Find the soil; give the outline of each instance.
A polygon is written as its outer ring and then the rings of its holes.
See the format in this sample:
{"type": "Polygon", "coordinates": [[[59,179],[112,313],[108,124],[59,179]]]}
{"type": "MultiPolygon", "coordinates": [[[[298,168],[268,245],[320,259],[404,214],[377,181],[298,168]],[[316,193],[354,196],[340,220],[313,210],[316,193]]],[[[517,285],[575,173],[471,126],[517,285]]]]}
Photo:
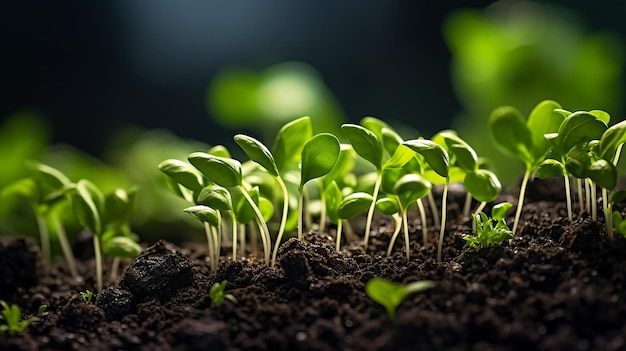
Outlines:
{"type": "MultiPolygon", "coordinates": [[[[420,219],[410,220],[411,260],[406,262],[403,239],[399,238],[391,258],[385,255],[394,224],[386,217],[377,217],[368,249],[364,251],[362,241],[345,244],[341,253],[334,251],[334,228],[325,233],[310,232],[304,240],[289,239],[280,247],[277,266],[274,270],[252,256],[233,262],[224,256],[217,272],[210,272],[204,244],[159,242],[149,248],[136,260],[126,262],[127,269],[119,282],[112,284],[89,303],[82,302],[79,292],[94,288],[93,260],[88,257],[79,265],[83,280],[73,280],[66,266],[59,264],[49,269],[42,268],[37,248],[27,240],[21,239],[0,243],[0,299],[19,305],[24,313],[34,313],[41,304],[48,304],[48,310],[21,335],[0,337],[0,350],[624,350],[626,346],[626,238],[608,240],[602,219],[594,221],[585,213],[575,215],[572,223],[568,222],[559,182],[531,183],[517,237],[498,246],[479,250],[464,247],[463,233],[471,232],[470,219],[459,216],[462,193],[451,192],[442,264],[435,261],[438,229],[431,225],[428,245],[422,245],[420,219]],[[427,279],[437,282],[433,289],[407,298],[399,307],[393,320],[388,317],[384,308],[367,297],[363,285],[374,276],[404,283],[427,279]],[[222,280],[228,280],[226,292],[235,296],[238,302],[225,301],[221,306],[214,306],[208,294],[211,285],[222,280]]],[[[363,232],[363,219],[352,222],[356,233],[363,232]]],[[[504,195],[500,200],[516,201],[511,195],[504,195]]]]}

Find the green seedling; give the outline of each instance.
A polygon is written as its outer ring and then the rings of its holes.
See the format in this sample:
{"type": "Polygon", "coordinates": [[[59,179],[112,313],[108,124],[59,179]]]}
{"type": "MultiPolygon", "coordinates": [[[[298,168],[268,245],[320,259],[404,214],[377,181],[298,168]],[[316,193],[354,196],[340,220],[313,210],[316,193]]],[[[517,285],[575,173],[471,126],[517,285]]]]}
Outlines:
{"type": "Polygon", "coordinates": [[[513,238],[512,232],[507,225],[505,220],[506,214],[513,204],[507,202],[503,202],[494,206],[491,213],[491,219],[483,212],[479,212],[473,215],[476,231],[476,235],[464,235],[463,238],[466,242],[466,246],[474,248],[484,248],[502,243],[505,240],[513,238]]]}
{"type": "MultiPolygon", "coordinates": [[[[12,336],[22,333],[31,323],[40,320],[34,316],[24,319],[22,319],[21,311],[18,305],[14,304],[10,305],[4,301],[0,301],[0,305],[3,307],[2,313],[2,317],[5,323],[0,325],[0,334],[8,334],[12,336]]],[[[40,314],[45,311],[45,307],[39,307],[40,314]]]]}
{"type": "Polygon", "coordinates": [[[93,292],[90,291],[90,290],[87,290],[79,292],[82,300],[85,303],[91,303],[93,298],[93,292]]]}
{"type": "Polygon", "coordinates": [[[214,283],[210,289],[209,296],[214,306],[217,307],[221,306],[223,304],[224,300],[228,300],[236,304],[238,303],[237,299],[231,294],[225,293],[225,289],[227,284],[227,280],[222,280],[224,281],[214,283]]]}
{"type": "MultiPolygon", "coordinates": [[[[402,228],[402,217],[399,213],[400,210],[398,205],[398,201],[388,196],[380,196],[376,203],[377,210],[386,215],[391,216],[394,220],[394,230],[391,237],[387,252],[387,257],[391,256],[392,249],[398,235],[402,228]]],[[[421,220],[425,221],[423,216],[421,220]]]]}
{"type": "Polygon", "coordinates": [[[405,285],[387,280],[383,278],[376,277],[369,280],[365,286],[365,292],[372,300],[385,307],[387,313],[390,318],[394,318],[397,307],[409,296],[413,294],[424,292],[435,287],[435,282],[428,280],[416,281],[405,285]]]}
{"type": "Polygon", "coordinates": [[[299,194],[298,209],[298,238],[302,239],[303,235],[303,231],[302,218],[303,220],[304,185],[309,181],[323,176],[332,171],[336,164],[340,154],[340,147],[338,139],[334,135],[326,133],[322,133],[314,136],[305,143],[302,149],[301,156],[301,172],[298,190],[299,194]]]}
{"type": "Polygon", "coordinates": [[[516,232],[523,205],[527,183],[531,174],[545,159],[551,145],[544,135],[557,132],[564,118],[556,109],[560,109],[560,105],[553,101],[547,100],[539,103],[531,112],[526,122],[519,112],[512,107],[499,107],[492,112],[489,119],[489,130],[496,145],[503,153],[520,160],[524,163],[525,169],[520,188],[520,193],[512,230],[514,236],[516,232]]]}
{"type": "Polygon", "coordinates": [[[70,188],[72,184],[68,177],[58,170],[47,165],[33,161],[29,161],[26,165],[31,174],[31,177],[20,180],[10,185],[2,191],[2,195],[15,194],[26,198],[32,209],[35,215],[40,235],[40,242],[44,264],[48,265],[51,261],[51,255],[48,222],[52,223],[56,231],[62,251],[64,255],[73,278],[78,276],[75,260],[65,229],[60,219],[59,209],[63,207],[65,191],[70,188]]]}
{"type": "MultiPolygon", "coordinates": [[[[362,192],[356,192],[348,195],[342,199],[337,209],[336,221],[338,226],[337,228],[336,245],[336,250],[339,251],[341,239],[343,222],[362,213],[369,208],[373,199],[370,194],[362,192]]],[[[331,216],[332,219],[335,216],[331,216]]]]}
{"type": "Polygon", "coordinates": [[[448,187],[450,179],[450,161],[449,156],[445,149],[431,140],[419,139],[414,139],[402,143],[416,153],[421,155],[434,172],[445,179],[442,198],[440,234],[438,239],[437,262],[441,262],[442,249],[446,223],[446,208],[448,187]]]}

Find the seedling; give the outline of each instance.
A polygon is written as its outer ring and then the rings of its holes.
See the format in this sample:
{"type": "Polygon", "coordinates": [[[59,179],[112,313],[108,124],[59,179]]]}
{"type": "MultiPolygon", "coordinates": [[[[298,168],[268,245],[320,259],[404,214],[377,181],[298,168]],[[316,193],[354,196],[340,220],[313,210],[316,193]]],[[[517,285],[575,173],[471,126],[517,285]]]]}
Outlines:
{"type": "Polygon", "coordinates": [[[520,187],[520,193],[512,230],[514,236],[515,235],[523,206],[527,183],[531,174],[544,160],[551,145],[544,135],[557,132],[564,118],[562,114],[554,110],[560,109],[560,105],[553,101],[547,100],[539,103],[531,112],[526,122],[514,107],[501,107],[494,110],[489,119],[489,128],[496,145],[503,153],[521,160],[524,164],[525,170],[520,187]]]}
{"type": "Polygon", "coordinates": [[[394,318],[397,307],[409,296],[413,294],[424,292],[435,287],[435,282],[428,280],[416,281],[405,285],[387,280],[383,278],[376,277],[369,280],[365,286],[365,292],[372,300],[385,307],[389,318],[394,318]]]}
{"type": "Polygon", "coordinates": [[[93,292],[90,291],[90,290],[87,290],[79,292],[83,301],[83,302],[88,303],[88,304],[92,302],[93,296],[93,292]]]}
{"type": "Polygon", "coordinates": [[[209,294],[210,299],[212,300],[212,304],[216,307],[218,307],[222,305],[225,299],[230,301],[236,304],[238,303],[237,299],[232,295],[224,292],[227,284],[227,280],[222,280],[224,281],[214,283],[210,289],[209,294]]]}
{"type": "Polygon", "coordinates": [[[499,244],[506,240],[513,238],[512,232],[507,225],[505,221],[506,214],[513,204],[506,202],[493,206],[490,219],[483,211],[473,214],[476,231],[476,235],[464,235],[463,238],[466,242],[466,246],[474,248],[485,248],[490,246],[499,244]]]}
{"type": "MultiPolygon", "coordinates": [[[[4,320],[5,324],[0,325],[0,334],[5,334],[7,333],[12,336],[22,333],[31,323],[40,320],[34,316],[24,319],[22,319],[21,311],[18,305],[14,304],[10,305],[4,301],[0,301],[0,303],[3,309],[2,312],[2,317],[4,320]]],[[[44,310],[45,312],[45,308],[40,307],[39,310],[42,314],[44,310]]]]}

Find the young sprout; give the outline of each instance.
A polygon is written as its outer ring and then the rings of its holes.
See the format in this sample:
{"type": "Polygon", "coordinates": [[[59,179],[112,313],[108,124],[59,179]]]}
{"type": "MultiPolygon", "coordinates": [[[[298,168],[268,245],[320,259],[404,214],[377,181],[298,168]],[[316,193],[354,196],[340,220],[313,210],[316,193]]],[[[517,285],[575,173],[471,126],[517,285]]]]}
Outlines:
{"type": "MultiPolygon", "coordinates": [[[[398,201],[394,199],[388,195],[383,195],[378,198],[376,205],[377,210],[384,214],[392,217],[395,223],[394,230],[390,239],[387,252],[387,257],[391,256],[392,249],[395,242],[402,228],[402,218],[399,214],[400,208],[399,210],[398,201]]],[[[424,217],[421,219],[424,220],[424,217]]]]}
{"type": "Polygon", "coordinates": [[[298,238],[302,240],[303,234],[303,227],[302,223],[303,209],[303,195],[304,185],[310,180],[321,177],[327,174],[334,168],[340,153],[340,147],[339,142],[334,135],[326,133],[320,133],[308,140],[304,145],[301,154],[301,172],[300,181],[298,189],[299,194],[298,209],[298,238]]]}
{"type": "MultiPolygon", "coordinates": [[[[9,305],[6,301],[0,301],[0,304],[3,308],[2,312],[2,316],[6,324],[0,324],[0,334],[4,334],[7,333],[12,336],[22,333],[32,322],[40,320],[34,316],[24,319],[22,319],[21,311],[18,305],[14,304],[9,305]]],[[[45,307],[39,307],[40,314],[45,311],[45,307]]]]}
{"type": "Polygon", "coordinates": [[[559,104],[550,100],[546,100],[539,103],[531,112],[526,122],[519,112],[512,107],[499,107],[492,112],[489,119],[489,128],[496,145],[503,153],[521,160],[524,164],[525,170],[520,189],[520,193],[512,231],[515,236],[523,205],[527,183],[531,174],[544,160],[551,145],[544,135],[557,132],[564,118],[562,114],[554,110],[561,108],[559,104]]]}
{"type": "MultiPolygon", "coordinates": [[[[626,121],[622,121],[608,128],[603,134],[599,142],[599,156],[603,159],[610,161],[615,167],[618,164],[621,152],[624,142],[626,142],[626,121]]],[[[612,204],[616,201],[607,201],[608,194],[605,188],[603,188],[603,198],[605,218],[607,221],[607,230],[610,238],[613,239],[613,227],[615,226],[610,223],[616,216],[611,215],[612,209],[612,204]]],[[[620,232],[620,234],[624,234],[624,232],[620,232]]]]}
{"type": "Polygon", "coordinates": [[[406,284],[406,285],[390,281],[383,278],[376,277],[369,280],[365,286],[365,292],[372,300],[385,307],[389,318],[394,318],[397,307],[410,295],[424,292],[435,287],[435,282],[428,280],[417,281],[406,284]]]}
{"type": "MultiPolygon", "coordinates": [[[[337,209],[336,220],[337,224],[336,249],[339,253],[342,231],[343,221],[354,217],[369,208],[373,199],[370,194],[363,192],[356,192],[348,195],[342,199],[337,209]]],[[[335,216],[331,216],[332,219],[335,216]]]]}
{"type": "Polygon", "coordinates": [[[219,249],[221,246],[220,237],[218,233],[221,222],[221,218],[218,211],[206,205],[196,205],[184,209],[183,211],[189,214],[200,221],[204,224],[207,238],[209,254],[209,262],[212,271],[216,271],[219,260],[219,249]]]}
{"type": "Polygon", "coordinates": [[[513,236],[512,232],[507,225],[505,221],[506,214],[513,204],[506,202],[504,202],[493,206],[490,219],[484,212],[480,212],[473,214],[476,230],[476,235],[464,235],[463,238],[466,242],[466,246],[474,248],[485,248],[494,245],[499,244],[505,240],[511,239],[513,236]]]}
{"type": "Polygon", "coordinates": [[[209,294],[210,300],[211,298],[212,303],[216,308],[222,305],[225,299],[230,301],[236,304],[238,303],[237,299],[231,294],[225,293],[225,289],[227,284],[227,280],[222,280],[224,281],[214,283],[210,289],[209,294]]]}
{"type": "Polygon", "coordinates": [[[445,149],[431,140],[419,139],[415,139],[413,140],[405,141],[403,144],[415,152],[421,155],[434,172],[445,179],[442,198],[441,219],[440,234],[438,239],[437,262],[441,262],[443,242],[445,232],[446,218],[446,210],[447,194],[450,177],[449,156],[445,149]]]}
{"type": "Polygon", "coordinates": [[[88,289],[84,291],[80,291],[79,293],[83,302],[88,304],[92,302],[93,296],[93,292],[92,292],[88,289]]]}

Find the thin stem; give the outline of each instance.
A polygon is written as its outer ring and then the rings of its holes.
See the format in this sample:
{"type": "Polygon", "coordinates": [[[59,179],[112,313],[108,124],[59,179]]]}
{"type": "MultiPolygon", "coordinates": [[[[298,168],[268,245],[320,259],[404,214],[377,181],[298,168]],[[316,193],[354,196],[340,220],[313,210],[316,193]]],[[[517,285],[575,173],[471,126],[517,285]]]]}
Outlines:
{"type": "Polygon", "coordinates": [[[403,222],[402,226],[404,230],[404,235],[405,245],[407,263],[410,259],[410,249],[409,240],[408,223],[407,218],[406,209],[402,210],[401,209],[402,218],[402,222],[403,222]]]}
{"type": "Polygon", "coordinates": [[[119,257],[114,257],[113,261],[112,262],[110,276],[110,281],[114,283],[116,282],[118,276],[118,272],[121,260],[121,258],[119,257]]]}
{"type": "Polygon", "coordinates": [[[230,211],[231,219],[231,229],[232,231],[231,235],[232,239],[232,260],[233,262],[237,261],[237,242],[238,242],[237,238],[238,232],[237,234],[238,225],[233,211],[230,211]]]}
{"type": "Polygon", "coordinates": [[[391,216],[395,219],[395,224],[394,231],[390,240],[387,252],[387,256],[390,256],[394,245],[398,235],[402,227],[402,219],[400,215],[396,213],[391,216]]]}
{"type": "Polygon", "coordinates": [[[343,220],[341,219],[342,218],[338,219],[336,235],[336,251],[339,252],[340,252],[340,246],[342,231],[343,224],[343,220]]]}
{"type": "Polygon", "coordinates": [[[441,261],[443,242],[445,230],[446,218],[446,208],[448,188],[448,181],[446,178],[446,182],[444,185],[442,200],[442,207],[441,220],[440,233],[438,242],[437,257],[437,263],[440,263],[441,261]]]}
{"type": "Polygon", "coordinates": [[[238,232],[241,245],[240,249],[240,253],[242,257],[246,257],[246,231],[245,224],[239,223],[238,226],[239,228],[237,232],[238,232]]]}
{"type": "Polygon", "coordinates": [[[97,293],[101,292],[103,288],[103,266],[101,249],[100,244],[100,239],[99,234],[93,233],[93,243],[95,258],[96,269],[96,273],[97,293]]]}
{"type": "Polygon", "coordinates": [[[373,192],[372,196],[373,200],[368,211],[365,230],[364,237],[364,249],[367,249],[370,231],[377,198],[382,179],[382,172],[378,171],[377,174],[377,178],[375,183],[373,192]]]}
{"type": "Polygon", "coordinates": [[[516,233],[523,206],[526,189],[527,183],[530,176],[530,169],[527,167],[523,177],[521,185],[519,198],[518,202],[512,230],[513,235],[517,234],[516,233]]]}
{"type": "Polygon", "coordinates": [[[73,278],[75,279],[78,277],[78,273],[75,260],[72,249],[66,234],[65,228],[58,218],[56,216],[52,216],[55,223],[56,230],[60,245],[67,262],[69,268],[73,278]]]}
{"type": "Polygon", "coordinates": [[[466,196],[463,211],[463,216],[466,217],[470,215],[470,213],[472,198],[471,194],[468,192],[466,192],[466,196]]]}
{"type": "Polygon", "coordinates": [[[49,234],[47,226],[45,219],[42,215],[37,214],[36,217],[38,227],[40,235],[40,242],[42,253],[43,258],[44,266],[49,266],[51,262],[51,254],[49,234]]]}
{"type": "Polygon", "coordinates": [[[429,192],[427,196],[429,205],[430,206],[433,219],[433,224],[435,227],[440,226],[439,217],[439,212],[434,196],[432,192],[429,192]]]}
{"type": "Polygon", "coordinates": [[[613,163],[614,166],[617,166],[621,154],[622,148],[624,144],[625,143],[621,143],[617,148],[614,158],[613,163]]]}
{"type": "MultiPolygon", "coordinates": [[[[320,185],[320,199],[321,203],[320,216],[319,229],[318,229],[320,233],[324,233],[326,225],[327,217],[326,196],[324,190],[320,185]]],[[[317,184],[321,184],[323,182],[319,181],[321,182],[317,184]]]]}
{"type": "MultiPolygon", "coordinates": [[[[307,211],[303,213],[304,225],[305,223],[306,228],[311,229],[313,224],[312,219],[312,215],[311,217],[310,211],[307,211]]],[[[305,200],[308,205],[310,202],[310,194],[308,189],[304,187],[303,188],[303,192],[304,202],[305,200]]]]}
{"type": "Polygon", "coordinates": [[[422,230],[422,234],[423,244],[427,245],[428,240],[427,235],[428,237],[428,232],[426,216],[425,209],[422,200],[424,199],[418,199],[416,202],[420,216],[422,230]]]}
{"type": "Polygon", "coordinates": [[[577,178],[576,181],[577,186],[577,190],[579,205],[579,213],[582,213],[584,210],[584,208],[583,193],[582,180],[579,178],[577,178]]]}
{"type": "Polygon", "coordinates": [[[254,202],[244,187],[241,184],[240,187],[244,196],[251,206],[256,214],[257,220],[258,225],[261,231],[261,236],[264,252],[264,258],[267,265],[270,261],[270,243],[271,239],[268,227],[258,207],[254,202]]]}
{"type": "Polygon", "coordinates": [[[211,231],[211,226],[208,222],[204,222],[205,232],[207,240],[208,246],[209,261],[211,272],[215,272],[217,268],[214,261],[215,245],[211,231]]]}
{"type": "Polygon", "coordinates": [[[298,219],[297,223],[298,231],[298,239],[301,240],[303,239],[303,227],[302,229],[303,222],[302,218],[303,214],[303,204],[304,200],[303,189],[301,186],[299,193],[298,212],[298,219]]]}
{"type": "Polygon", "coordinates": [[[564,181],[566,196],[566,200],[568,216],[568,220],[572,223],[572,205],[571,194],[569,178],[567,175],[564,175],[564,181]]]}
{"type": "Polygon", "coordinates": [[[278,249],[281,243],[283,235],[285,228],[287,218],[289,206],[288,199],[288,192],[285,184],[281,177],[277,176],[276,178],[280,186],[283,193],[283,210],[279,229],[273,251],[272,256],[271,263],[270,267],[274,267],[276,259],[278,249]]]}
{"type": "Polygon", "coordinates": [[[589,212],[591,212],[591,194],[590,196],[591,188],[589,182],[586,181],[584,182],[585,186],[585,190],[586,206],[586,210],[589,212]]]}
{"type": "Polygon", "coordinates": [[[612,209],[612,204],[608,202],[608,194],[607,189],[602,188],[603,207],[603,211],[605,216],[605,223],[607,231],[608,237],[612,240],[614,236],[613,230],[612,209]]]}
{"type": "Polygon", "coordinates": [[[214,252],[213,256],[214,264],[216,270],[219,265],[219,260],[221,248],[221,237],[220,233],[221,229],[221,223],[219,223],[217,228],[213,227],[211,227],[211,233],[213,237],[214,243],[214,252]]]}
{"type": "Polygon", "coordinates": [[[592,220],[597,220],[597,203],[596,186],[591,179],[587,178],[590,184],[591,190],[591,204],[592,220]]]}

